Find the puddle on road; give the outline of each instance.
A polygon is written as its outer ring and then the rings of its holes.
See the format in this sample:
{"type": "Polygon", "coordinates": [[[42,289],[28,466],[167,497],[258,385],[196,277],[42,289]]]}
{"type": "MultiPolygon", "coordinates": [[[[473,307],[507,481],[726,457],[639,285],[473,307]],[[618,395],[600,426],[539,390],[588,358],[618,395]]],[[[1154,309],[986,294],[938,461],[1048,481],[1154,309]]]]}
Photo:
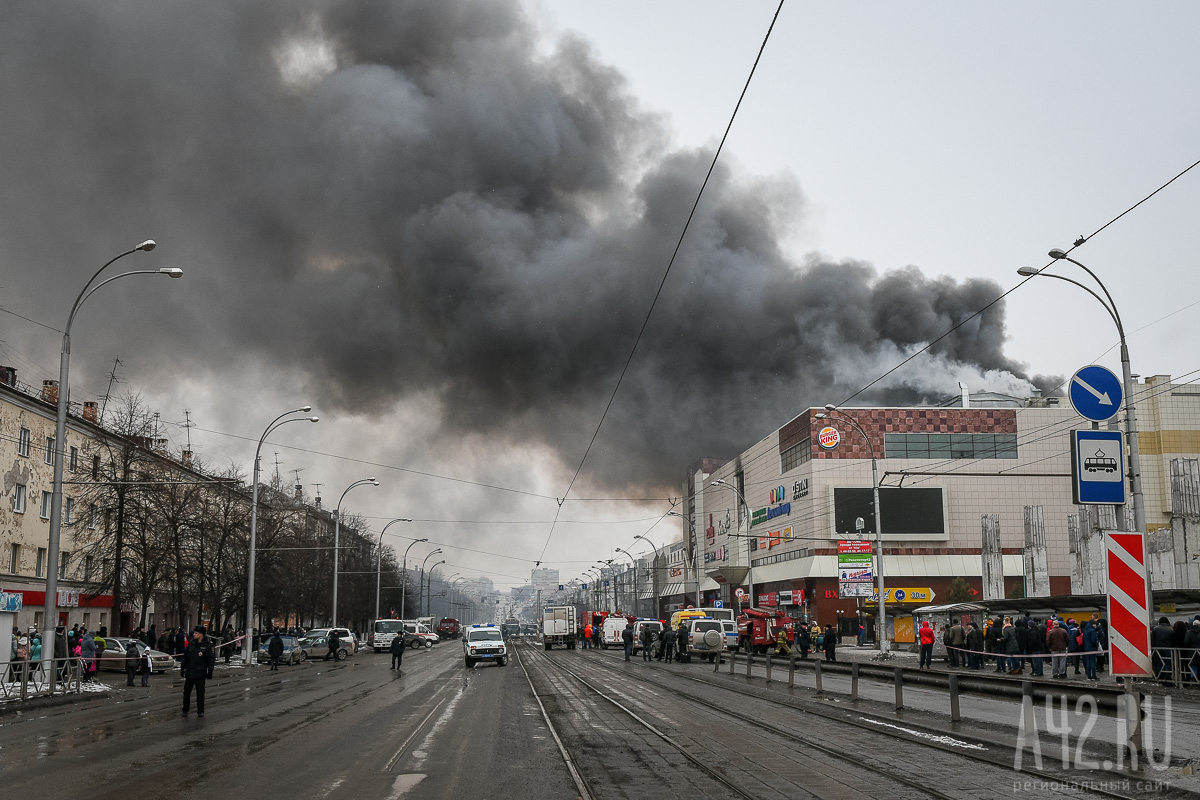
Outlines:
{"type": "Polygon", "coordinates": [[[411,773],[398,775],[393,783],[392,792],[388,800],[397,800],[419,784],[427,775],[420,773],[411,773]]]}

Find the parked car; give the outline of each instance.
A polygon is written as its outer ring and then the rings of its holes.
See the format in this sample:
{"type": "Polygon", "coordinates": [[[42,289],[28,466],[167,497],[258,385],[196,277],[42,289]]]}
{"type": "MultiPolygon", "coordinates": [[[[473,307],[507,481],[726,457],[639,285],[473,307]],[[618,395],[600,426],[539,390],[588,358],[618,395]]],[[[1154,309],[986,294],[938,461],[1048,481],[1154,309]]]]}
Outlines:
{"type": "MultiPolygon", "coordinates": [[[[297,640],[297,644],[302,650],[304,659],[324,659],[329,652],[327,636],[323,634],[314,636],[311,631],[310,634],[297,640]]],[[[339,661],[344,660],[351,654],[352,643],[348,639],[345,644],[339,641],[339,646],[334,658],[339,661]]]]}
{"type": "Polygon", "coordinates": [[[663,626],[661,621],[656,619],[645,619],[639,618],[634,624],[634,635],[633,650],[634,654],[639,653],[642,647],[641,643],[642,633],[643,629],[649,628],[653,633],[653,642],[652,649],[657,647],[657,642],[663,631],[663,626]]]}
{"type": "MultiPolygon", "coordinates": [[[[286,635],[280,635],[284,648],[283,654],[280,658],[280,663],[291,665],[302,663],[305,659],[305,652],[303,647],[299,645],[297,637],[286,635]]],[[[270,663],[270,657],[268,651],[268,646],[273,637],[265,637],[257,652],[256,657],[257,663],[270,663]]]]}
{"type": "MultiPolygon", "coordinates": [[[[339,641],[339,650],[344,650],[347,656],[352,655],[357,652],[358,646],[357,640],[349,630],[345,628],[318,628],[306,631],[305,638],[314,640],[318,638],[326,638],[329,634],[331,630],[337,630],[339,641]]],[[[313,657],[310,652],[308,657],[313,657]]],[[[308,650],[307,645],[304,650],[308,650]]]]}
{"type": "Polygon", "coordinates": [[[685,624],[687,633],[685,639],[680,645],[685,661],[690,661],[693,655],[713,663],[726,649],[726,637],[723,627],[723,621],[706,618],[692,618],[687,620],[685,624]]]}
{"type": "Polygon", "coordinates": [[[142,659],[147,651],[151,651],[152,667],[155,672],[163,672],[178,668],[179,664],[171,655],[151,648],[139,640],[130,638],[109,636],[105,638],[106,648],[101,658],[99,669],[123,672],[126,668],[126,660],[128,648],[136,646],[142,659]]]}

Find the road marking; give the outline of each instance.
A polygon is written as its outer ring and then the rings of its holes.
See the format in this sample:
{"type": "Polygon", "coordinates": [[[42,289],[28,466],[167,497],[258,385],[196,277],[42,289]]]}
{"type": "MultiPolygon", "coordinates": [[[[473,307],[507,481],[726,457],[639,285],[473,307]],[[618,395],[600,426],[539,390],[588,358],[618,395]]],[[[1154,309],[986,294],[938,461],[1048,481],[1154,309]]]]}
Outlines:
{"type": "Polygon", "coordinates": [[[422,720],[405,741],[389,760],[383,770],[385,772],[390,772],[402,754],[403,754],[425,725],[441,707],[445,702],[445,698],[436,705],[426,717],[422,720]]]}

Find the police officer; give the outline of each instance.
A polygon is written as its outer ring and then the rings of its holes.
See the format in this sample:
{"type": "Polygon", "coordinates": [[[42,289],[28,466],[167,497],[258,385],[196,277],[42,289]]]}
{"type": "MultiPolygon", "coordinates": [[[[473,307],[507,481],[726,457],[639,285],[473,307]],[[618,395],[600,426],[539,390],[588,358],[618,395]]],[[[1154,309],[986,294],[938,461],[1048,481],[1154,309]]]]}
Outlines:
{"type": "Polygon", "coordinates": [[[667,626],[662,635],[662,642],[663,646],[657,660],[665,660],[668,664],[674,659],[674,650],[676,638],[676,634],[675,630],[667,626]]]}
{"type": "Polygon", "coordinates": [[[392,664],[391,669],[399,669],[402,665],[402,658],[405,647],[405,635],[402,630],[394,636],[389,647],[392,664]]]}
{"type": "Polygon", "coordinates": [[[187,717],[190,709],[193,686],[196,692],[197,717],[204,717],[205,681],[212,677],[215,664],[215,652],[211,642],[207,639],[205,630],[201,625],[194,628],[193,637],[184,651],[181,663],[181,673],[184,680],[184,692],[182,716],[187,717]]]}

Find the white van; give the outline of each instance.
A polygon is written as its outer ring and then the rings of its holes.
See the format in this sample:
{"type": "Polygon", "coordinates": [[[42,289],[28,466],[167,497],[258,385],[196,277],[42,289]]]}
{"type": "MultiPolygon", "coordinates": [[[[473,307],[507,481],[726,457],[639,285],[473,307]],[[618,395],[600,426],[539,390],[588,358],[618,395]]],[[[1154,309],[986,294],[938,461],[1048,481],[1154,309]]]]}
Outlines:
{"type": "Polygon", "coordinates": [[[634,632],[633,653],[636,654],[640,652],[641,648],[641,636],[644,629],[649,628],[653,635],[653,642],[656,643],[651,645],[652,650],[656,647],[663,630],[663,626],[661,621],[657,619],[648,619],[640,618],[634,622],[634,632]]]}
{"type": "Polygon", "coordinates": [[[629,622],[624,616],[616,615],[609,615],[604,621],[601,634],[601,645],[602,649],[606,649],[610,646],[623,648],[624,644],[622,634],[629,622]]]}

